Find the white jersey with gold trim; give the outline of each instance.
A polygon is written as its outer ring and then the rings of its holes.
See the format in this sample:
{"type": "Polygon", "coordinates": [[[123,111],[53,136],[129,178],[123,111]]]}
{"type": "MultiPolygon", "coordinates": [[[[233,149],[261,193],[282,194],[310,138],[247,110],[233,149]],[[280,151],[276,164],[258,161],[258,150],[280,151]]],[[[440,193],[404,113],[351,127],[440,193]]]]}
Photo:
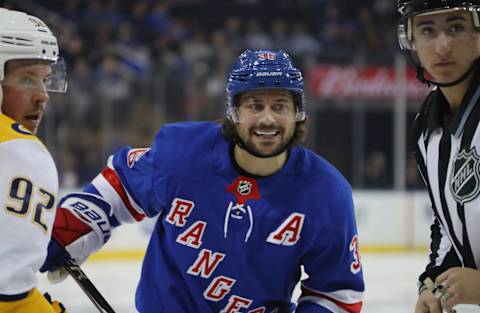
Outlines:
{"type": "Polygon", "coordinates": [[[24,293],[35,287],[37,282],[36,273],[43,263],[47,253],[47,248],[51,235],[58,190],[58,176],[55,164],[50,154],[40,140],[7,116],[0,114],[0,233],[1,240],[0,249],[0,289],[0,295],[14,295],[24,293]]]}

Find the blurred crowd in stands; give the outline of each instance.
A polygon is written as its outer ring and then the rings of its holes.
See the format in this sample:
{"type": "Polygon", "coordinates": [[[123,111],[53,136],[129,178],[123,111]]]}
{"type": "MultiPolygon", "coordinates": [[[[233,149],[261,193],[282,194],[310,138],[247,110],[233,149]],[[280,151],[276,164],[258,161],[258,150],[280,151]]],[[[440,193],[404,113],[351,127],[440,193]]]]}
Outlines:
{"type": "MultiPolygon", "coordinates": [[[[66,95],[52,96],[46,122],[41,133],[51,149],[58,164],[62,186],[67,188],[76,187],[90,180],[105,164],[106,157],[122,145],[147,146],[162,123],[183,120],[211,120],[221,118],[224,110],[225,77],[234,58],[244,49],[282,49],[290,53],[303,71],[317,63],[356,64],[392,64],[394,54],[398,52],[395,34],[397,17],[393,0],[170,0],[13,0],[0,1],[2,7],[22,10],[43,18],[58,37],[62,54],[68,65],[69,89],[66,95]]],[[[377,188],[391,188],[391,177],[381,173],[381,181],[373,182],[371,186],[377,188]]],[[[372,163],[387,167],[385,159],[388,153],[380,151],[372,163]]],[[[369,187],[369,181],[366,177],[359,187],[369,187]]],[[[309,105],[315,105],[314,100],[309,100],[309,105]]]]}

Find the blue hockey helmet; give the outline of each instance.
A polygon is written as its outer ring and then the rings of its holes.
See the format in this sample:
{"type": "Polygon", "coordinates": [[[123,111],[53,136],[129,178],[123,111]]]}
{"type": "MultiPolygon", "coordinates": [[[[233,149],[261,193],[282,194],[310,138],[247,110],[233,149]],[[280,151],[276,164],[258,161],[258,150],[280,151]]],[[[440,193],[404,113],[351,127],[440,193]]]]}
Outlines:
{"type": "Polygon", "coordinates": [[[306,120],[306,115],[305,111],[304,88],[302,73],[294,65],[290,56],[285,51],[255,50],[244,50],[240,55],[234,64],[228,76],[228,80],[226,85],[227,99],[227,117],[234,123],[238,122],[238,118],[236,110],[238,96],[243,93],[254,90],[275,89],[281,89],[291,91],[294,97],[296,107],[295,122],[306,120]]]}

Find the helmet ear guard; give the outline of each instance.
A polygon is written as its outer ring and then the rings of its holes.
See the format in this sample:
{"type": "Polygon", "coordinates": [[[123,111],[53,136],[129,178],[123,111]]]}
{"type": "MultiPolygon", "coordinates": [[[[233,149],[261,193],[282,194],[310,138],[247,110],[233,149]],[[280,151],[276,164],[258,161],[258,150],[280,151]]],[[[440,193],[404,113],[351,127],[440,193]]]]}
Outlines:
{"type": "Polygon", "coordinates": [[[303,78],[301,73],[294,65],[290,57],[286,52],[282,51],[256,50],[257,51],[247,50],[240,55],[229,73],[226,88],[227,95],[226,106],[226,117],[234,123],[238,123],[239,119],[236,111],[238,103],[238,95],[249,91],[275,89],[287,90],[291,92],[293,96],[296,110],[295,119],[296,122],[305,120],[306,116],[305,109],[305,104],[303,88],[303,78]]]}
{"type": "Polygon", "coordinates": [[[414,48],[412,32],[411,23],[411,18],[402,18],[402,21],[398,24],[397,29],[397,36],[399,44],[401,50],[415,50],[414,48]]]}

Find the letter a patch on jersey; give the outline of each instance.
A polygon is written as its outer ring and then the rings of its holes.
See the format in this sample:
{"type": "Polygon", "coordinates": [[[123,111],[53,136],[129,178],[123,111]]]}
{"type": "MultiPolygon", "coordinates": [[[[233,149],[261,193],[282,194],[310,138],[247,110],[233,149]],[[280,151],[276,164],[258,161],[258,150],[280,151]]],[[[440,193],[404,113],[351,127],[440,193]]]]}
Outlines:
{"type": "Polygon", "coordinates": [[[275,231],[270,234],[266,241],[274,244],[287,246],[291,246],[297,243],[300,237],[300,234],[304,223],[305,215],[300,213],[292,213],[275,231]]]}

